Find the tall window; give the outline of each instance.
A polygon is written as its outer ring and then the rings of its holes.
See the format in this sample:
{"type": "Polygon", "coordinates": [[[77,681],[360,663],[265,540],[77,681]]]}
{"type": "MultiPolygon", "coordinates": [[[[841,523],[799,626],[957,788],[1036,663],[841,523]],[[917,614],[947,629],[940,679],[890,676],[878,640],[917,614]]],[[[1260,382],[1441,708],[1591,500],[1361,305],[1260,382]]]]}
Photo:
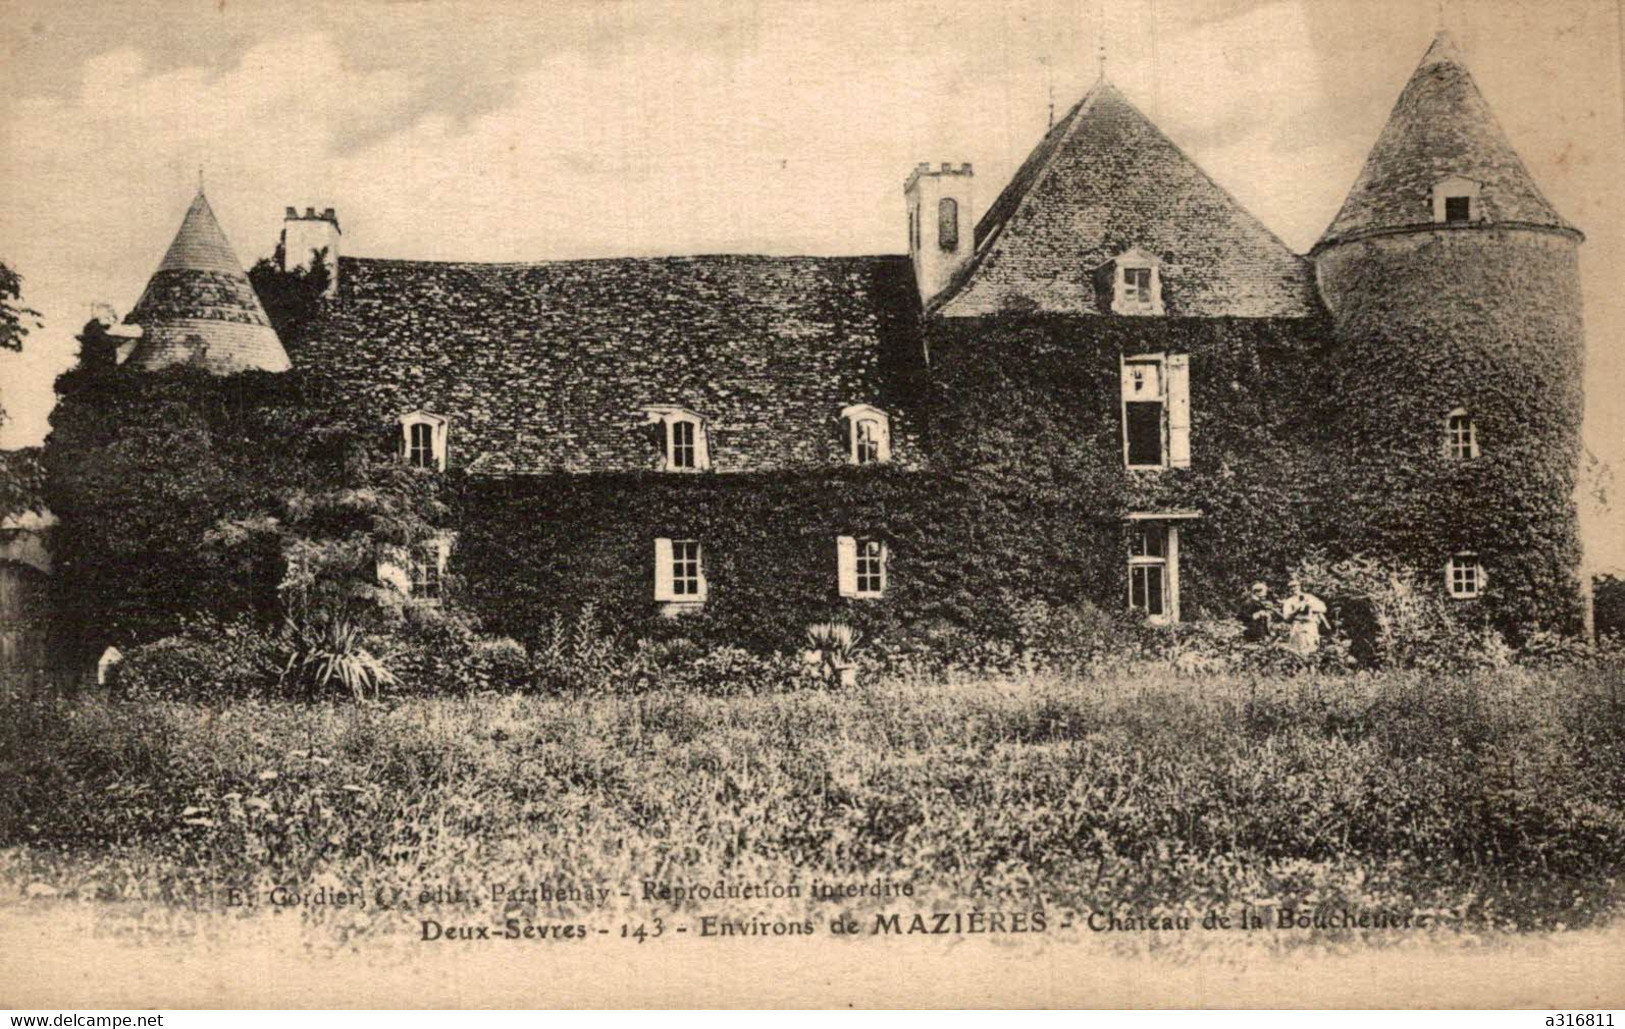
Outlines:
{"type": "Polygon", "coordinates": [[[1164,417],[1163,366],[1161,360],[1136,360],[1125,362],[1123,384],[1126,443],[1126,462],[1129,467],[1161,467],[1164,463],[1164,417]]]}
{"type": "Polygon", "coordinates": [[[696,426],[692,421],[673,421],[668,423],[669,441],[669,464],[674,469],[693,469],[697,467],[696,426]]]}
{"type": "Polygon", "coordinates": [[[889,431],[889,418],[885,412],[866,404],[854,404],[842,409],[841,416],[848,426],[849,459],[851,464],[862,465],[888,462],[891,458],[889,431]]]}
{"type": "Polygon", "coordinates": [[[959,243],[959,214],[957,201],[952,198],[942,198],[938,205],[939,224],[938,239],[940,248],[947,251],[957,250],[959,243]]]}
{"type": "Polygon", "coordinates": [[[855,428],[855,463],[862,465],[880,461],[881,423],[874,419],[862,419],[857,422],[855,428]]]}
{"type": "Polygon", "coordinates": [[[857,541],[856,556],[856,589],[859,596],[878,596],[884,592],[885,563],[884,558],[884,545],[881,541],[870,539],[861,539],[857,541]]]}
{"type": "Polygon", "coordinates": [[[1447,196],[1445,200],[1445,221],[1450,224],[1465,224],[1471,221],[1471,198],[1467,196],[1447,196]]]}
{"type": "Polygon", "coordinates": [[[844,597],[877,598],[884,595],[886,587],[888,553],[885,542],[876,538],[842,536],[837,538],[838,576],[839,594],[844,597]]]}
{"type": "Polygon", "coordinates": [[[1445,430],[1445,448],[1447,457],[1460,461],[1471,460],[1480,456],[1476,432],[1476,424],[1469,413],[1464,408],[1458,408],[1447,416],[1445,430]]]}
{"type": "Polygon", "coordinates": [[[1458,599],[1471,599],[1481,595],[1485,581],[1484,572],[1476,554],[1463,552],[1452,556],[1446,564],[1446,584],[1451,597],[1458,599]]]}
{"type": "Polygon", "coordinates": [[[434,430],[432,425],[421,421],[407,426],[408,442],[407,459],[411,466],[421,468],[430,468],[436,465],[433,440],[434,430]]]}
{"type": "Polygon", "coordinates": [[[688,606],[702,603],[708,595],[701,544],[699,540],[660,538],[655,541],[655,599],[675,607],[688,606]]]}
{"type": "Polygon", "coordinates": [[[698,598],[701,591],[700,544],[695,540],[673,540],[673,551],[672,576],[672,593],[675,598],[698,598]]]}
{"type": "Polygon", "coordinates": [[[1121,395],[1125,466],[1131,469],[1185,468],[1190,466],[1189,354],[1159,354],[1123,358],[1121,364],[1121,395]]]}

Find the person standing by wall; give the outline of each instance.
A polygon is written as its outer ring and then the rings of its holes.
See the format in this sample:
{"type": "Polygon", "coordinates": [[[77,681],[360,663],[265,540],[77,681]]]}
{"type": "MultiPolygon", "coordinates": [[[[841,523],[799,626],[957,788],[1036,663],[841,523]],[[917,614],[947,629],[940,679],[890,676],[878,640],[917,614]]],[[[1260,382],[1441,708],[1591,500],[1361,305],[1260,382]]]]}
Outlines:
{"type": "Polygon", "coordinates": [[[1320,598],[1304,590],[1300,579],[1295,576],[1289,583],[1290,595],[1283,600],[1281,607],[1281,615],[1288,625],[1289,634],[1287,648],[1302,656],[1313,654],[1319,649],[1321,628],[1328,627],[1325,616],[1327,607],[1320,598]]]}

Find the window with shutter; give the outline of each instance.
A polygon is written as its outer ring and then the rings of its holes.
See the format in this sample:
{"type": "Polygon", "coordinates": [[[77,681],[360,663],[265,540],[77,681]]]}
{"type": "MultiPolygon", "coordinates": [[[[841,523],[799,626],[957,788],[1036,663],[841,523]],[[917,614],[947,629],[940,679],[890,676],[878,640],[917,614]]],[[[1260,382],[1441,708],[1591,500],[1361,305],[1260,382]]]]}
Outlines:
{"type": "Polygon", "coordinates": [[[1146,468],[1161,467],[1165,465],[1164,439],[1165,399],[1164,392],[1163,359],[1159,357],[1125,359],[1122,363],[1122,408],[1125,462],[1129,468],[1146,468]]]}
{"type": "Polygon", "coordinates": [[[656,601],[665,605],[665,614],[675,614],[684,609],[695,607],[706,600],[708,591],[704,572],[702,547],[699,541],[691,539],[656,538],[655,543],[654,595],[656,601]]]}
{"type": "Polygon", "coordinates": [[[837,538],[838,578],[838,590],[841,596],[857,598],[878,598],[884,595],[886,587],[887,547],[881,539],[842,536],[837,538]]]}

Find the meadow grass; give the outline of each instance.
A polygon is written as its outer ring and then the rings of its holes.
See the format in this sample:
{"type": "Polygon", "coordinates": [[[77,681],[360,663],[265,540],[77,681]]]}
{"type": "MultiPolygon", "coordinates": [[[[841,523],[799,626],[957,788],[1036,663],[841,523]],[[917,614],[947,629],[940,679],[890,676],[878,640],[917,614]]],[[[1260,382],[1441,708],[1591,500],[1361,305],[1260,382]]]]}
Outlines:
{"type": "MultiPolygon", "coordinates": [[[[638,892],[640,882],[911,882],[917,906],[1201,918],[1209,910],[1333,907],[1425,916],[1466,935],[1600,925],[1618,905],[1625,838],[1625,678],[1617,664],[1444,677],[1402,672],[1331,677],[1182,676],[1150,664],[1102,677],[875,681],[853,689],[721,698],[666,692],[631,697],[498,695],[356,703],[138,703],[93,696],[7,704],[0,811],[0,873],[12,897],[45,894],[174,911],[222,911],[231,889],[262,896],[274,888],[463,889],[564,880],[638,892]]],[[[304,909],[301,916],[361,934],[406,932],[415,926],[385,913],[304,909]]],[[[524,915],[581,916],[586,906],[516,903],[524,915]]],[[[736,911],[799,917],[794,905],[763,903],[736,911]]]]}

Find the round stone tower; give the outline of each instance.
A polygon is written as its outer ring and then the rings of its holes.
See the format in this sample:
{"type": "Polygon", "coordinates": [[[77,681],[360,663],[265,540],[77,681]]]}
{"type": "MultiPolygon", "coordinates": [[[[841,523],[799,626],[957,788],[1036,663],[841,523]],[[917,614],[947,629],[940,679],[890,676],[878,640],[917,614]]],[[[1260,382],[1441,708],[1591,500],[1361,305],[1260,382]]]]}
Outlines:
{"type": "Polygon", "coordinates": [[[290,369],[290,361],[244,270],[200,189],[156,272],[124,322],[140,326],[141,335],[127,362],[133,369],[152,370],[176,364],[196,364],[218,375],[253,370],[280,372],[290,369]]]}
{"type": "Polygon", "coordinates": [[[1340,551],[1366,553],[1410,566],[1473,614],[1513,631],[1529,623],[1573,627],[1578,622],[1580,549],[1574,492],[1581,451],[1583,335],[1577,249],[1583,235],[1557,215],[1515,153],[1448,36],[1441,32],[1409,81],[1339,213],[1311,253],[1336,334],[1327,422],[1331,432],[1330,537],[1340,551]]]}

